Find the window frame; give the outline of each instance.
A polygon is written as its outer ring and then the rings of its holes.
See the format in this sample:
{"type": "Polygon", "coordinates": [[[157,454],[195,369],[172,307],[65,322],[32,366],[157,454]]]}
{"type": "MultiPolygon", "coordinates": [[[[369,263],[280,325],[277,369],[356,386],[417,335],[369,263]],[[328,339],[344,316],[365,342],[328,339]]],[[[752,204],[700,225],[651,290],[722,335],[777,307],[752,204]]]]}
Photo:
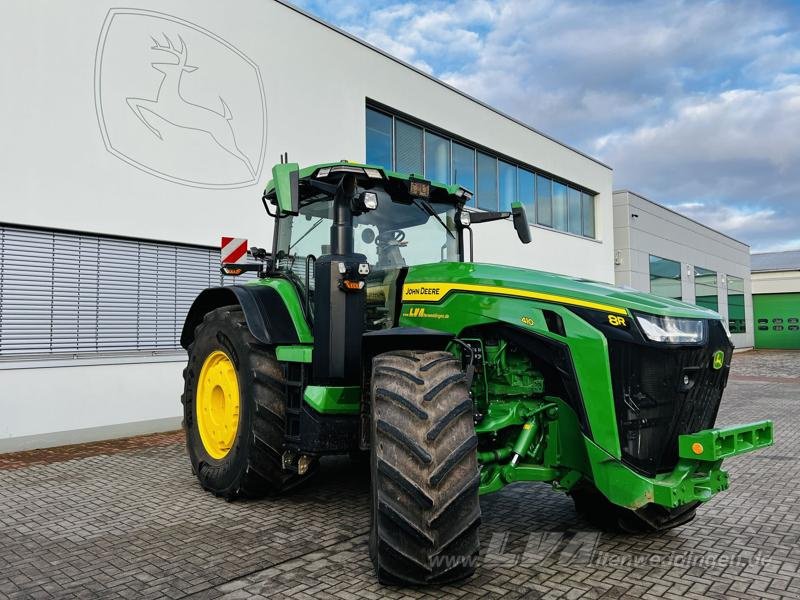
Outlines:
{"type": "Polygon", "coordinates": [[[398,120],[422,129],[422,149],[423,175],[429,179],[427,159],[427,133],[449,140],[450,184],[456,184],[454,143],[471,150],[473,154],[473,200],[468,205],[479,210],[487,210],[477,206],[478,198],[478,157],[479,153],[495,158],[495,192],[498,209],[500,204],[499,162],[504,162],[516,167],[516,187],[519,194],[518,171],[522,169],[534,174],[534,196],[530,204],[522,203],[527,207],[532,206],[534,214],[528,216],[529,224],[566,235],[599,242],[596,203],[598,193],[585,187],[561,178],[541,169],[442,129],[405,113],[398,111],[373,100],[367,98],[366,109],[382,114],[392,119],[392,165],[385,167],[391,170],[397,170],[396,156],[397,136],[396,128],[398,120]],[[575,190],[579,193],[581,212],[580,233],[570,231],[568,220],[564,228],[553,227],[552,200],[552,188],[554,183],[565,185],[568,204],[569,189],[575,190]],[[539,206],[538,185],[539,181],[537,176],[546,177],[551,181],[551,224],[541,223],[538,214],[539,206]],[[583,220],[584,194],[593,200],[593,235],[586,235],[583,220]]]}
{"type": "Polygon", "coordinates": [[[694,288],[694,305],[711,309],[718,313],[720,309],[719,286],[719,279],[720,273],[717,271],[696,265],[692,265],[692,276],[694,288]],[[698,296],[698,285],[699,285],[705,288],[712,288],[716,291],[713,296],[716,300],[714,308],[702,304],[698,304],[697,300],[698,296]],[[711,275],[715,276],[713,284],[703,283],[698,284],[697,277],[703,277],[711,275]]]}
{"type": "Polygon", "coordinates": [[[648,266],[649,288],[649,293],[662,297],[683,301],[683,265],[680,261],[652,254],[648,254],[648,266]],[[673,263],[677,265],[677,278],[673,277],[657,277],[660,279],[667,279],[674,282],[677,282],[680,292],[680,296],[665,296],[653,291],[653,282],[654,278],[652,269],[654,260],[652,259],[673,263]]]}
{"type": "MultiPolygon", "coordinates": [[[[728,312],[728,326],[730,334],[741,333],[747,333],[747,317],[746,302],[745,279],[746,278],[725,274],[726,300],[726,304],[728,312]],[[731,324],[734,320],[732,316],[732,307],[741,308],[742,319],[735,319],[741,323],[741,330],[737,326],[735,331],[731,328],[731,324]],[[732,306],[731,297],[741,297],[741,307],[738,303],[732,306]],[[740,282],[741,289],[731,286],[732,280],[740,282]]],[[[791,318],[788,320],[791,322],[791,318]]]]}

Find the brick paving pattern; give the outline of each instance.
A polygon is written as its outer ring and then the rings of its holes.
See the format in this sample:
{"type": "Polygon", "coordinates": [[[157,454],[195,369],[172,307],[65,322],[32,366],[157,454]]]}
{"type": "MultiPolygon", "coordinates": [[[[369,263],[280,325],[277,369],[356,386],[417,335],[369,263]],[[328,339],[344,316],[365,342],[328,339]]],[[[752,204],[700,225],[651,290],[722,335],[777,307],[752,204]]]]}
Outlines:
{"type": "Polygon", "coordinates": [[[776,420],[776,446],[728,461],[732,487],[699,509],[695,522],[657,537],[599,534],[575,515],[570,499],[541,484],[519,484],[482,499],[484,518],[481,534],[485,555],[475,577],[459,586],[432,589],[381,588],[375,581],[367,555],[368,485],[365,471],[354,469],[347,459],[330,459],[313,482],[285,497],[253,502],[225,502],[202,491],[195,481],[178,435],[170,434],[47,451],[0,456],[0,598],[250,598],[254,597],[371,599],[384,598],[633,598],[656,599],[706,598],[800,598],[800,380],[800,353],[752,352],[735,356],[734,373],[719,416],[720,425],[769,418],[776,420]]]}
{"type": "Polygon", "coordinates": [[[158,446],[168,446],[183,442],[184,438],[182,431],[167,432],[84,444],[79,444],[21,452],[0,454],[0,470],[28,467],[37,464],[48,464],[103,454],[114,454],[127,451],[158,446]]]}

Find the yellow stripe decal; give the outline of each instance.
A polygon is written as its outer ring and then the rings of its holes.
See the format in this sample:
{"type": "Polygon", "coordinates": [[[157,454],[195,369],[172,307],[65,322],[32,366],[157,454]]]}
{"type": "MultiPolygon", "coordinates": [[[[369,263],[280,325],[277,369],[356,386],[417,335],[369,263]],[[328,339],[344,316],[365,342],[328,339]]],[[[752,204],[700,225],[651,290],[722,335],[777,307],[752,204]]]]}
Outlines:
{"type": "Polygon", "coordinates": [[[488,285],[430,282],[404,284],[402,298],[403,302],[437,302],[443,299],[449,292],[458,292],[479,293],[537,300],[567,305],[578,306],[618,314],[626,315],[628,310],[610,305],[552,294],[488,285]]]}

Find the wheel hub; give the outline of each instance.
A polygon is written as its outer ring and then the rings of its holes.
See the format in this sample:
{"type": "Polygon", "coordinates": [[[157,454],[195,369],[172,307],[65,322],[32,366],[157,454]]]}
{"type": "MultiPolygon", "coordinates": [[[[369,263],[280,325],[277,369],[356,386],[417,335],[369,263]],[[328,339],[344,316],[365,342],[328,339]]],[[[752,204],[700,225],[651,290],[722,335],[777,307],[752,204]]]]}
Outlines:
{"type": "Polygon", "coordinates": [[[238,429],[240,406],[239,386],[235,367],[226,353],[216,350],[207,356],[201,369],[196,392],[196,414],[199,433],[206,452],[213,458],[218,460],[226,457],[234,443],[238,429]]]}

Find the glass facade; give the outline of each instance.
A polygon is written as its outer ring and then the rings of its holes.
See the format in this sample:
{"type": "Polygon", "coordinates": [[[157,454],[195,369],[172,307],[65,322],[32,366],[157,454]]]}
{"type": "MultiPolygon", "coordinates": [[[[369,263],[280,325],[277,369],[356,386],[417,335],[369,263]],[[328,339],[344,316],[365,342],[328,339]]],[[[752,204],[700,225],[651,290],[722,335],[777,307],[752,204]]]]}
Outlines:
{"type": "Polygon", "coordinates": [[[695,286],[695,304],[715,311],[719,310],[717,282],[717,273],[711,270],[695,266],[694,270],[695,286]]]}
{"type": "Polygon", "coordinates": [[[582,209],[581,207],[582,221],[582,234],[587,237],[594,238],[595,236],[595,197],[585,192],[581,194],[582,209]]]}
{"type": "Polygon", "coordinates": [[[552,187],[552,228],[566,232],[568,229],[567,194],[567,185],[553,180],[552,187]]]}
{"type": "Polygon", "coordinates": [[[395,148],[395,158],[396,170],[405,173],[411,173],[423,176],[424,167],[423,150],[423,129],[400,120],[396,120],[395,125],[395,133],[396,137],[395,148]]]}
{"type": "Polygon", "coordinates": [[[535,174],[520,167],[517,171],[518,199],[524,204],[528,218],[531,222],[535,222],[536,216],[535,187],[535,174]]]}
{"type": "Polygon", "coordinates": [[[675,261],[652,255],[649,256],[650,292],[661,296],[681,300],[682,298],[681,273],[681,266],[680,262],[675,261]]]}
{"type": "Polygon", "coordinates": [[[573,234],[582,235],[582,221],[581,192],[578,190],[570,187],[568,190],[568,231],[573,234]]]}
{"type": "Polygon", "coordinates": [[[497,210],[498,203],[497,192],[497,160],[493,157],[478,151],[477,160],[477,171],[478,175],[477,190],[477,206],[482,209],[489,210],[497,210]]]}
{"type": "Polygon", "coordinates": [[[475,152],[473,149],[455,142],[452,143],[453,165],[453,171],[452,182],[469,190],[475,190],[475,152]]]}
{"type": "Polygon", "coordinates": [[[499,200],[499,210],[504,211],[510,211],[512,203],[518,200],[517,181],[517,167],[500,159],[498,164],[499,200]]]}
{"type": "Polygon", "coordinates": [[[552,181],[548,178],[541,175],[536,175],[536,205],[537,209],[536,216],[536,222],[549,227],[553,225],[552,217],[553,213],[552,206],[552,181]]]}
{"type": "Polygon", "coordinates": [[[393,121],[391,117],[382,113],[375,111],[367,110],[366,117],[366,160],[368,164],[381,165],[389,167],[393,164],[392,158],[393,144],[393,121]]]}
{"type": "Polygon", "coordinates": [[[745,297],[744,280],[738,277],[727,275],[727,295],[729,326],[730,333],[746,333],[746,328],[745,297]]]}
{"type": "Polygon", "coordinates": [[[525,207],[530,223],[590,238],[595,238],[595,199],[593,195],[573,185],[555,179],[460,142],[388,113],[368,107],[366,111],[366,150],[367,162],[398,171],[418,174],[432,180],[460,185],[474,193],[473,206],[486,210],[510,210],[512,201],[521,201],[525,207]]]}
{"type": "Polygon", "coordinates": [[[450,167],[450,143],[448,139],[429,132],[425,132],[425,176],[433,180],[449,184],[451,180],[450,167]]]}

